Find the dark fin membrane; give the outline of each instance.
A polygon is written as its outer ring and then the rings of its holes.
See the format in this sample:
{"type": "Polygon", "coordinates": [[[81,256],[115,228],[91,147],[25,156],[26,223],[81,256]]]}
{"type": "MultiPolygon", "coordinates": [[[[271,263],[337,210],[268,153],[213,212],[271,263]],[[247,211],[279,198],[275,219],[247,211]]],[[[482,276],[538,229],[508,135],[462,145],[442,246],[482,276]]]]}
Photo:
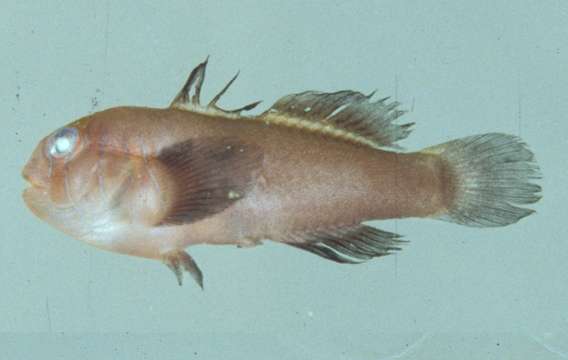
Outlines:
{"type": "Polygon", "coordinates": [[[170,106],[172,107],[176,107],[179,105],[188,105],[186,104],[200,105],[200,94],[202,86],[204,81],[207,63],[208,63],[208,57],[206,60],[193,69],[189,76],[184,85],[173,100],[170,106]],[[190,95],[193,90],[194,94],[190,95]]]}
{"type": "Polygon", "coordinates": [[[285,244],[313,253],[326,259],[341,263],[355,264],[364,262],[372,258],[390,255],[394,251],[401,250],[400,245],[405,243],[398,234],[384,231],[365,225],[357,225],[353,226],[332,229],[289,234],[289,240],[293,241],[285,244]]]}
{"type": "Polygon", "coordinates": [[[332,93],[309,91],[285,96],[281,98],[267,111],[260,116],[266,121],[280,123],[290,126],[304,128],[315,131],[319,131],[340,137],[348,138],[375,147],[397,147],[396,142],[407,137],[411,131],[412,122],[400,125],[393,123],[405,112],[397,109],[398,102],[387,102],[388,97],[375,101],[370,100],[373,94],[367,95],[358,92],[346,90],[332,93]]]}
{"type": "Polygon", "coordinates": [[[437,216],[438,219],[475,227],[494,227],[512,224],[533,213],[534,210],[518,206],[537,202],[541,197],[541,186],[530,182],[540,178],[540,173],[533,154],[522,140],[515,136],[497,133],[482,134],[452,141],[422,150],[423,153],[437,154],[445,159],[452,177],[452,187],[454,191],[453,201],[448,207],[447,211],[437,216]]]}
{"type": "Polygon", "coordinates": [[[159,225],[176,225],[198,221],[222,211],[246,195],[254,180],[255,175],[262,165],[262,154],[258,146],[246,144],[235,138],[212,138],[191,139],[164,149],[157,158],[166,168],[175,185],[173,196],[174,202],[159,225]]]}
{"type": "Polygon", "coordinates": [[[188,272],[196,282],[202,289],[204,288],[203,283],[203,275],[201,271],[196,263],[190,255],[186,252],[182,250],[174,250],[166,253],[162,256],[162,260],[175,275],[179,286],[182,286],[183,282],[183,271],[188,272]]]}
{"type": "Polygon", "coordinates": [[[218,106],[217,103],[221,97],[228,89],[238,76],[238,72],[216,96],[211,100],[207,106],[202,106],[200,97],[201,93],[201,89],[204,82],[208,58],[205,61],[193,69],[181,90],[179,92],[171,103],[170,107],[179,109],[213,114],[238,115],[243,111],[249,111],[258,105],[260,101],[254,102],[236,109],[228,110],[223,109],[218,106]]]}

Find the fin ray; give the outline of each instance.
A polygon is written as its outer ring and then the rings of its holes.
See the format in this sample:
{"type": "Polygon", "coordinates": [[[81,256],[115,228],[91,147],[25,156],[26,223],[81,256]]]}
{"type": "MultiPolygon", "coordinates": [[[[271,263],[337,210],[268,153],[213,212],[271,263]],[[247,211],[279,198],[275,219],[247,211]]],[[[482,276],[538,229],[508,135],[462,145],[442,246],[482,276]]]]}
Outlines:
{"type": "Polygon", "coordinates": [[[260,168],[262,161],[262,154],[258,146],[246,144],[235,138],[222,138],[212,137],[210,138],[191,139],[164,149],[158,156],[157,160],[165,167],[166,172],[173,181],[175,197],[168,211],[158,225],[176,225],[198,221],[215,214],[227,208],[237,201],[245,196],[253,182],[256,170],[260,168]]]}
{"type": "Polygon", "coordinates": [[[291,242],[287,242],[286,244],[312,253],[335,262],[354,264],[361,263],[376,257],[380,257],[392,254],[393,251],[401,250],[400,245],[406,242],[397,234],[380,230],[370,226],[360,224],[355,226],[339,227],[316,231],[294,232],[288,235],[291,242]]]}
{"type": "Polygon", "coordinates": [[[199,267],[195,261],[188,253],[183,250],[173,250],[166,253],[162,256],[162,260],[167,267],[173,272],[180,287],[183,283],[183,273],[184,271],[188,273],[200,287],[202,289],[204,288],[203,281],[203,274],[199,267]]]}
{"type": "Polygon", "coordinates": [[[536,203],[541,197],[541,187],[533,182],[541,178],[540,171],[533,154],[522,140],[515,136],[498,133],[488,133],[455,140],[424,149],[423,153],[439,155],[447,164],[452,177],[453,198],[445,212],[435,215],[438,219],[474,227],[490,227],[510,225],[535,212],[534,210],[522,206],[536,203]]]}
{"type": "Polygon", "coordinates": [[[388,98],[384,98],[376,101],[371,101],[374,92],[369,95],[365,95],[359,92],[346,90],[330,93],[309,91],[285,96],[276,101],[272,107],[260,116],[264,121],[280,123],[291,126],[308,128],[317,131],[326,132],[374,147],[397,147],[396,142],[405,138],[409,135],[412,122],[400,125],[393,122],[405,113],[397,108],[400,104],[395,101],[390,103],[386,102],[388,98]]]}

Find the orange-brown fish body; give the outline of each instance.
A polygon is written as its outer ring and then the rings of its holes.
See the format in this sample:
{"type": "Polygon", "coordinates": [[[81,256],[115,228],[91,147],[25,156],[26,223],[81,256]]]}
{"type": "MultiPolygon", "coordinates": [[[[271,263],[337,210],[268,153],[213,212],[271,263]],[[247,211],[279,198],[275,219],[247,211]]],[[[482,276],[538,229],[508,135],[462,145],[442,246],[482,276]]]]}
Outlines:
{"type": "Polygon", "coordinates": [[[34,213],[72,236],[104,249],[139,256],[164,260],[181,280],[181,268],[188,270],[201,285],[201,272],[183,249],[192,244],[233,244],[250,247],[266,239],[286,243],[338,262],[362,261],[387,254],[398,247],[398,236],[362,225],[367,220],[409,217],[435,217],[470,225],[483,226],[505,225],[529,214],[530,210],[514,207],[513,201],[522,204],[537,201],[539,188],[527,182],[537,175],[531,152],[512,136],[495,134],[452,142],[414,153],[401,153],[383,150],[408,134],[408,125],[391,124],[402,113],[384,102],[371,103],[368,97],[356,92],[320,93],[310,92],[282,98],[268,111],[258,116],[249,117],[219,109],[215,104],[226,89],[206,108],[199,105],[199,93],[206,63],[194,71],[171,107],[164,109],[122,107],[106,110],[81,119],[63,129],[73,128],[73,135],[52,135],[41,142],[23,173],[34,186],[27,189],[24,198],[34,213]],[[512,152],[518,153],[513,168],[518,174],[495,173],[495,166],[509,161],[512,152]],[[472,155],[468,151],[491,155],[487,161],[465,166],[461,161],[472,155]],[[502,208],[501,212],[486,217],[478,214],[485,201],[502,208]],[[59,147],[65,150],[69,139],[75,148],[57,159],[59,147]],[[491,200],[486,194],[496,197],[495,189],[504,191],[504,199],[491,200]],[[476,200],[465,195],[473,190],[485,192],[476,200]],[[197,86],[196,95],[188,97],[192,86],[197,86]],[[472,186],[470,178],[480,178],[472,186]],[[503,179],[513,186],[501,184],[503,179]]]}
{"type": "MultiPolygon", "coordinates": [[[[90,138],[101,136],[102,150],[93,149],[103,161],[109,149],[120,149],[129,160],[117,165],[132,168],[140,188],[134,193],[151,194],[156,204],[151,201],[139,203],[137,196],[122,202],[120,206],[131,209],[127,224],[144,223],[154,238],[153,228],[169,205],[166,201],[176,197],[174,193],[159,197],[158,193],[167,188],[168,178],[177,175],[163,170],[153,159],[165,148],[191,139],[214,138],[236,138],[242,142],[256,144],[263,155],[262,166],[258,169],[257,182],[247,195],[225,211],[200,222],[172,227],[161,245],[139,234],[133,238],[131,247],[123,251],[133,254],[160,258],[160,253],[169,248],[201,243],[226,244],[234,243],[244,245],[266,239],[281,239],[287,241],[285,235],[291,232],[326,227],[357,224],[366,220],[431,215],[444,207],[445,183],[440,176],[443,164],[434,155],[417,154],[399,154],[370,148],[301,129],[271,126],[259,121],[247,119],[230,119],[173,109],[117,108],[101,112],[82,120],[87,123],[85,130],[90,138]],[[138,216],[141,212],[150,214],[144,218],[138,216]],[[160,245],[154,250],[145,249],[160,245]]],[[[105,176],[93,178],[104,183],[105,176]]]]}

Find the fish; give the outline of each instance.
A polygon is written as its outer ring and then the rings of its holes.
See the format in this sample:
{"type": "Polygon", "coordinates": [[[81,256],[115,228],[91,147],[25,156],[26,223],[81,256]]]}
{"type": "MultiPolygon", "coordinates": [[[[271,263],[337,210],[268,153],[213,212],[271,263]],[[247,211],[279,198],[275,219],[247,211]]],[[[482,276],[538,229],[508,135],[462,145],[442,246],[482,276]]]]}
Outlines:
{"type": "Polygon", "coordinates": [[[527,207],[541,199],[540,171],[532,151],[518,136],[500,133],[489,133],[464,137],[414,151],[405,151],[398,143],[409,135],[415,123],[398,123],[404,112],[397,101],[351,90],[331,92],[307,91],[284,96],[258,115],[246,113],[260,104],[259,100],[235,109],[224,109],[217,103],[237,78],[238,73],[205,105],[200,98],[208,59],[192,70],[182,88],[166,108],[124,106],[114,107],[85,116],[55,130],[40,141],[21,172],[27,184],[22,198],[33,214],[67,235],[103,250],[160,261],[173,271],[180,286],[186,272],[203,289],[203,273],[186,248],[199,244],[251,247],[270,241],[288,245],[340,264],[357,264],[396,253],[408,242],[401,235],[369,225],[369,221],[406,218],[436,219],[473,227],[497,227],[513,224],[536,211],[527,207]]]}

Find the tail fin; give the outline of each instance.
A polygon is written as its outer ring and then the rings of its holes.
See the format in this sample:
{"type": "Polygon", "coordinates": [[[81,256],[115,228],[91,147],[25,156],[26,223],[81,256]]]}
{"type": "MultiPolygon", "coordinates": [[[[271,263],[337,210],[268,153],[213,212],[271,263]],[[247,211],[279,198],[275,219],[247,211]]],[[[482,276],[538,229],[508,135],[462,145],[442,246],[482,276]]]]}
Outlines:
{"type": "Polygon", "coordinates": [[[541,197],[540,193],[541,187],[530,181],[540,178],[539,168],[534,159],[534,155],[519,138],[511,135],[495,133],[489,133],[456,140],[424,149],[422,153],[437,154],[446,160],[450,175],[453,192],[453,199],[446,212],[438,216],[439,219],[475,227],[494,227],[512,224],[534,212],[533,210],[518,206],[537,202],[541,197]]]}

